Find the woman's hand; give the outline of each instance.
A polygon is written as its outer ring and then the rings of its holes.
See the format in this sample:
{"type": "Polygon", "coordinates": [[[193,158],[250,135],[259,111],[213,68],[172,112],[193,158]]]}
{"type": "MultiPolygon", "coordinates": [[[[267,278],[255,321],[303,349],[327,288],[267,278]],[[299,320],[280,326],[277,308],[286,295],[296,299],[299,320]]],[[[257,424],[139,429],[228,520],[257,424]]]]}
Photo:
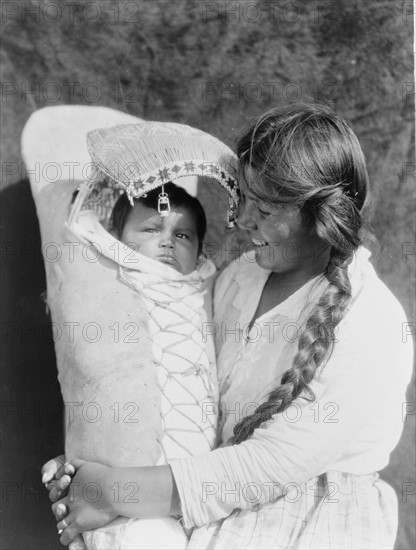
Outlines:
{"type": "Polygon", "coordinates": [[[65,463],[65,455],[62,454],[47,462],[43,465],[41,470],[42,476],[42,483],[46,483],[51,481],[55,476],[59,469],[60,470],[65,463]]]}
{"type": "Polygon", "coordinates": [[[62,532],[61,544],[68,545],[79,533],[104,526],[119,516],[138,518],[153,518],[179,515],[181,511],[179,497],[173,475],[169,465],[159,466],[112,468],[99,464],[78,459],[71,462],[76,474],[71,483],[68,496],[53,504],[52,509],[58,522],[58,530],[62,532]]]}
{"type": "Polygon", "coordinates": [[[51,460],[44,464],[41,470],[42,476],[42,481],[49,493],[49,497],[52,502],[54,502],[62,497],[66,495],[68,487],[71,481],[71,476],[75,473],[75,469],[70,463],[66,463],[64,454],[59,456],[51,460]]]}
{"type": "Polygon", "coordinates": [[[69,545],[77,535],[85,531],[102,527],[117,517],[114,507],[114,492],[112,475],[113,469],[97,463],[76,459],[70,463],[74,468],[76,473],[72,480],[67,496],[52,505],[52,510],[58,522],[57,529],[62,531],[60,540],[63,545],[69,545]],[[66,510],[68,514],[62,519],[66,510]]]}

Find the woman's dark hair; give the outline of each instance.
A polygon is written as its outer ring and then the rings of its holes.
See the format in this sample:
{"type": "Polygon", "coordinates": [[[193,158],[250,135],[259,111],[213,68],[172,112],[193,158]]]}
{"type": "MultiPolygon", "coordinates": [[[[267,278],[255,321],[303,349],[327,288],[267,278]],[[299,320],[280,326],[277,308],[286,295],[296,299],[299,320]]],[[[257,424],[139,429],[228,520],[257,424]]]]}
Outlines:
{"type": "MultiPolygon", "coordinates": [[[[207,223],[204,210],[199,200],[192,196],[183,188],[171,182],[164,185],[164,190],[168,195],[171,208],[178,207],[184,208],[194,219],[199,245],[197,254],[201,254],[203,242],[205,236],[207,223]]],[[[119,239],[122,234],[128,215],[133,207],[130,203],[127,196],[124,192],[117,201],[113,209],[110,220],[109,229],[114,232],[119,239]]],[[[134,199],[134,204],[140,203],[146,207],[158,210],[158,198],[162,188],[156,188],[149,192],[144,196],[138,199],[134,199]]]]}
{"type": "Polygon", "coordinates": [[[244,179],[252,194],[271,205],[276,202],[286,202],[300,206],[312,231],[330,247],[330,258],[324,274],[328,285],[305,322],[298,343],[298,349],[293,361],[265,402],[236,425],[230,442],[235,444],[246,440],[263,422],[271,419],[273,415],[285,411],[299,396],[313,401],[314,396],[309,387],[319,367],[324,366],[332,353],[335,328],[342,319],[351,298],[351,287],[347,269],[355,251],[362,242],[366,208],[369,196],[369,182],[364,156],[357,138],[350,126],[327,107],[319,105],[302,105],[298,104],[268,111],[252,124],[239,141],[237,152],[240,164],[240,177],[244,179]],[[251,169],[255,171],[256,179],[250,178],[251,169]]]}

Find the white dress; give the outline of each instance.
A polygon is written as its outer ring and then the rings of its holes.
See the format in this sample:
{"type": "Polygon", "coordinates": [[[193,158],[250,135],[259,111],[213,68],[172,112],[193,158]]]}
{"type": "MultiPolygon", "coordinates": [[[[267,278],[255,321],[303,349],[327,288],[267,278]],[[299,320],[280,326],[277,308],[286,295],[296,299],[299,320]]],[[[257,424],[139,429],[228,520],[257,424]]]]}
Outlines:
{"type": "MultiPolygon", "coordinates": [[[[185,527],[195,526],[188,548],[359,549],[393,549],[398,519],[397,498],[392,488],[378,477],[377,471],[385,467],[403,429],[402,408],[412,369],[412,339],[402,336],[407,321],[400,304],[377,276],[368,259],[369,252],[360,248],[349,267],[353,298],[335,334],[334,350],[330,359],[311,384],[316,400],[313,404],[300,398],[285,412],[262,424],[247,441],[235,446],[226,446],[200,456],[176,461],[172,466],[181,501],[185,527]]],[[[226,268],[217,280],[214,296],[214,330],[217,338],[217,364],[220,386],[222,440],[226,444],[236,423],[260,404],[290,366],[297,349],[297,341],[302,321],[319,298],[327,282],[314,278],[282,303],[260,317],[248,331],[263,289],[270,272],[259,267],[251,255],[247,254],[226,268]]]]}

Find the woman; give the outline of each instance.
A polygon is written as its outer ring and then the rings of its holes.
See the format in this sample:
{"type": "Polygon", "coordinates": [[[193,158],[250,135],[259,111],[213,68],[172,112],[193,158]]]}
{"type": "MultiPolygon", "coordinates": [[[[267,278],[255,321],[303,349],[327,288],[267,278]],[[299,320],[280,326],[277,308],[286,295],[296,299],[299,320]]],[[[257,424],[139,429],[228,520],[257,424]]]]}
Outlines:
{"type": "Polygon", "coordinates": [[[210,328],[216,335],[221,398],[221,421],[222,447],[200,456],[172,462],[169,466],[113,469],[94,463],[74,461],[75,475],[71,495],[52,505],[66,545],[81,531],[103,525],[118,516],[153,517],[182,514],[185,527],[194,527],[190,548],[393,548],[397,525],[397,502],[393,491],[375,472],[385,467],[402,431],[401,408],[412,367],[412,345],[401,341],[402,324],[407,321],[401,307],[374,272],[362,243],[365,233],[369,188],[365,162],[358,140],[348,125],[324,106],[291,106],[267,112],[252,124],[239,143],[241,201],[238,223],[252,241],[253,251],[228,266],[217,279],[214,300],[215,323],[210,328]],[[83,496],[83,489],[93,482],[101,489],[95,503],[83,496]],[[140,495],[138,502],[127,502],[128,483],[135,483],[140,495]],[[116,500],[109,487],[121,489],[116,500]]]}

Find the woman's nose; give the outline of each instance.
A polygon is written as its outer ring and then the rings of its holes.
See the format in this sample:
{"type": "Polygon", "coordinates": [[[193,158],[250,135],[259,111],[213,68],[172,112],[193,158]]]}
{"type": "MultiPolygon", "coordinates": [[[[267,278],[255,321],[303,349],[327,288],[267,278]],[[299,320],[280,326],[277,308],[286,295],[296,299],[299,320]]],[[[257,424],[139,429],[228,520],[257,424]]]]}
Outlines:
{"type": "Polygon", "coordinates": [[[253,214],[253,208],[248,206],[247,202],[244,204],[239,206],[238,212],[237,223],[238,228],[245,230],[252,230],[256,228],[256,223],[253,214]]]}

